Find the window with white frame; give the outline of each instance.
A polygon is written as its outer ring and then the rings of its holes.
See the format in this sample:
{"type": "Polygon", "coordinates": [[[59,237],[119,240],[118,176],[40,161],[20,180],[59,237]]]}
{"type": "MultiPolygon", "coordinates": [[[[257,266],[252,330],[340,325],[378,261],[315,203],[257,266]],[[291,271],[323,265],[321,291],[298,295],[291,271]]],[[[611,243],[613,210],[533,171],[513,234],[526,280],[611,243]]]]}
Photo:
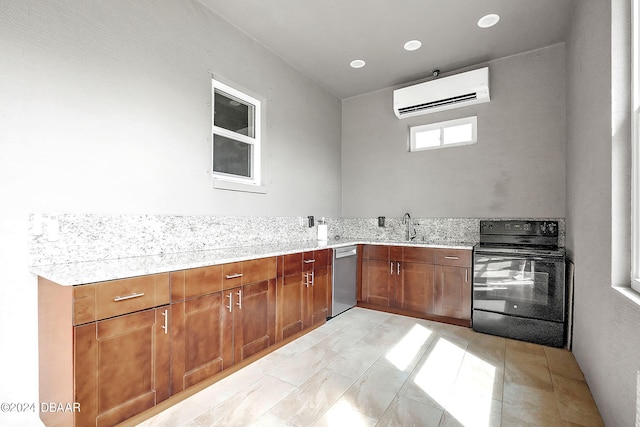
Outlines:
{"type": "Polygon", "coordinates": [[[631,286],[635,291],[640,292],[640,133],[639,129],[640,123],[640,17],[640,0],[632,0],[632,65],[632,132],[632,183],[631,187],[632,191],[631,203],[632,207],[632,275],[631,286]]]}
{"type": "Polygon", "coordinates": [[[475,144],[477,141],[477,116],[472,116],[463,118],[430,124],[415,126],[410,126],[409,151],[413,152],[418,151],[464,145],[475,144]]]}
{"type": "Polygon", "coordinates": [[[212,110],[212,174],[215,187],[217,182],[238,184],[231,187],[222,186],[218,188],[242,190],[238,185],[253,186],[257,187],[261,185],[261,181],[262,101],[232,86],[213,79],[212,88],[213,105],[212,110]]]}

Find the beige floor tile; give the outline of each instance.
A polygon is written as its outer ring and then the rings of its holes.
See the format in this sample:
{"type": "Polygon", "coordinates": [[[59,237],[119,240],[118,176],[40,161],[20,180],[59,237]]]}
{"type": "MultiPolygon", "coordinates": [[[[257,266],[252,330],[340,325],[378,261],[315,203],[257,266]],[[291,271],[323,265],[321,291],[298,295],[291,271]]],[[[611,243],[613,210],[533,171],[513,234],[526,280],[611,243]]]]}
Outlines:
{"type": "Polygon", "coordinates": [[[395,394],[399,391],[409,376],[409,374],[375,362],[354,384],[359,387],[366,387],[374,389],[381,389],[385,391],[391,391],[395,394]]]}
{"type": "Polygon", "coordinates": [[[545,356],[544,346],[532,343],[525,342],[517,340],[506,339],[506,347],[507,351],[514,351],[536,355],[545,356]]]}
{"type": "Polygon", "coordinates": [[[545,352],[549,367],[550,373],[582,381],[584,381],[584,376],[573,355],[570,351],[563,349],[549,347],[545,347],[545,352]]]}
{"type": "Polygon", "coordinates": [[[388,349],[390,347],[403,337],[410,328],[409,325],[399,327],[389,322],[383,322],[377,326],[360,340],[373,345],[377,345],[388,349]]]}
{"type": "Polygon", "coordinates": [[[433,342],[400,391],[399,395],[424,403],[443,410],[449,398],[465,354],[465,350],[447,339],[440,337],[433,342]]]}
{"type": "Polygon", "coordinates": [[[582,381],[553,374],[552,376],[554,387],[555,396],[557,400],[559,412],[562,419],[579,425],[588,426],[604,426],[604,425],[589,389],[586,383],[582,381]]]}
{"type": "Polygon", "coordinates": [[[247,388],[237,393],[217,406],[196,418],[197,422],[204,426],[220,426],[247,425],[256,420],[282,399],[296,389],[294,386],[274,377],[267,375],[247,388]]]}
{"type": "Polygon", "coordinates": [[[316,421],[313,425],[313,427],[334,427],[338,426],[361,427],[374,427],[377,423],[377,419],[368,417],[360,412],[358,407],[355,407],[346,401],[341,399],[337,402],[323,414],[321,418],[316,421]]]}
{"type": "Polygon", "coordinates": [[[378,362],[379,363],[406,373],[412,372],[436,337],[436,334],[430,329],[419,323],[414,323],[408,330],[404,331],[403,335],[392,345],[388,349],[383,356],[381,356],[378,362]]]}
{"type": "Polygon", "coordinates": [[[507,341],[506,357],[505,360],[505,382],[510,382],[526,386],[552,391],[553,387],[545,353],[543,348],[541,348],[542,353],[540,354],[535,347],[526,347],[519,344],[518,349],[513,349],[507,341]],[[518,350],[520,349],[535,349],[531,352],[518,350]]]}
{"type": "Polygon", "coordinates": [[[368,370],[381,355],[384,349],[380,347],[362,342],[358,342],[331,360],[326,366],[326,368],[344,376],[355,380],[368,370]]]}
{"type": "Polygon", "coordinates": [[[282,400],[270,410],[271,413],[289,422],[299,426],[307,426],[311,425],[340,398],[353,383],[353,379],[341,375],[326,369],[322,369],[294,391],[282,400]]]}
{"type": "Polygon", "coordinates": [[[489,400],[495,400],[502,401],[503,394],[504,372],[504,365],[490,360],[488,361],[468,351],[467,351],[460,367],[453,389],[453,395],[457,396],[469,394],[482,397],[489,400]]]}
{"type": "Polygon", "coordinates": [[[504,365],[506,354],[506,340],[505,338],[477,333],[470,337],[468,346],[467,347],[467,351],[484,360],[495,365],[504,365]]]}
{"type": "Polygon", "coordinates": [[[439,427],[501,427],[502,402],[483,396],[469,394],[458,394],[451,400],[443,414],[439,427]]]}
{"type": "Polygon", "coordinates": [[[167,426],[209,427],[213,425],[302,427],[311,426],[457,426],[561,426],[566,427],[603,425],[596,406],[573,355],[568,351],[477,333],[470,329],[354,307],[320,327],[143,423],[144,427],[167,426]]]}
{"type": "Polygon", "coordinates": [[[379,388],[371,388],[352,385],[337,402],[345,407],[350,407],[367,416],[373,419],[379,419],[396,396],[396,392],[392,390],[386,390],[379,388]]]}
{"type": "Polygon", "coordinates": [[[435,408],[426,404],[401,396],[397,396],[387,409],[377,424],[378,427],[392,426],[413,427],[438,427],[443,414],[443,410],[435,408]]]}
{"type": "Polygon", "coordinates": [[[272,370],[270,374],[274,376],[297,386],[302,384],[332,361],[339,353],[320,343],[317,344],[298,354],[287,363],[283,364],[272,370]]]}
{"type": "Polygon", "coordinates": [[[277,416],[267,412],[261,416],[256,420],[249,425],[249,427],[296,427],[295,425],[288,422],[277,416]]]}
{"type": "Polygon", "coordinates": [[[554,392],[526,386],[513,383],[505,382],[502,409],[502,424],[504,427],[511,426],[530,426],[539,427],[563,425],[558,409],[554,392]]]}

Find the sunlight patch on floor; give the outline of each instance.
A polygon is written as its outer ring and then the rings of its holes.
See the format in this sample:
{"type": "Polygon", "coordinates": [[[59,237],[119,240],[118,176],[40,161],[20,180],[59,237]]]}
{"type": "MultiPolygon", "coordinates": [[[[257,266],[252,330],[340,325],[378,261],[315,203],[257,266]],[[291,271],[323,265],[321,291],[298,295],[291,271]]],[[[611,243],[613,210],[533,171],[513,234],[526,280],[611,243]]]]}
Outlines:
{"type": "Polygon", "coordinates": [[[411,362],[418,353],[423,344],[427,342],[432,333],[432,331],[416,323],[411,330],[386,354],[387,361],[389,361],[401,371],[407,368],[411,362]]]}
{"type": "Polygon", "coordinates": [[[465,350],[451,342],[443,338],[438,338],[424,363],[419,369],[414,381],[423,391],[439,404],[445,408],[452,388],[456,379],[457,374],[465,354],[465,350]]]}
{"type": "Polygon", "coordinates": [[[325,425],[333,426],[336,425],[347,425],[352,427],[365,426],[370,426],[370,419],[361,413],[357,411],[356,407],[346,400],[342,399],[332,406],[330,410],[322,417],[325,425]]]}
{"type": "Polygon", "coordinates": [[[495,403],[493,398],[496,376],[496,367],[490,363],[468,352],[466,352],[455,383],[454,394],[447,404],[446,409],[459,423],[465,426],[473,426],[486,427],[491,425],[492,407],[495,403]]]}

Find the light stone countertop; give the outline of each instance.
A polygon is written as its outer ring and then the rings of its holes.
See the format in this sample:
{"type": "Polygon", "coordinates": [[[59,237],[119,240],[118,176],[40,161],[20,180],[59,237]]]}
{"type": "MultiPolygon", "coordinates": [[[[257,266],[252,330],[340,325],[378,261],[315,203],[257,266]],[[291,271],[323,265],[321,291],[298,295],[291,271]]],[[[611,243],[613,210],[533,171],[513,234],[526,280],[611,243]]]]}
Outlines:
{"type": "Polygon", "coordinates": [[[357,244],[370,244],[440,248],[472,250],[474,244],[469,242],[413,241],[387,241],[344,238],[325,242],[314,240],[253,246],[245,246],[208,250],[103,260],[90,261],[74,263],[30,266],[30,272],[63,286],[71,286],[181,270],[282,255],[327,248],[335,248],[357,244]]]}

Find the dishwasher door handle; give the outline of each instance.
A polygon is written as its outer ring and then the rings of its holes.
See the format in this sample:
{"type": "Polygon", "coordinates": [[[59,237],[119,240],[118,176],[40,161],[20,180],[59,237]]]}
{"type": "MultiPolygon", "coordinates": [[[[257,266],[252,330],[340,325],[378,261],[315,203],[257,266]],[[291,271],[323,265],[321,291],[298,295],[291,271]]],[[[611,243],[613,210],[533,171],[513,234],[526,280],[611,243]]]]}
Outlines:
{"type": "Polygon", "coordinates": [[[357,254],[357,247],[355,246],[351,246],[353,247],[337,248],[335,250],[335,258],[337,259],[352,256],[356,256],[357,254]]]}

